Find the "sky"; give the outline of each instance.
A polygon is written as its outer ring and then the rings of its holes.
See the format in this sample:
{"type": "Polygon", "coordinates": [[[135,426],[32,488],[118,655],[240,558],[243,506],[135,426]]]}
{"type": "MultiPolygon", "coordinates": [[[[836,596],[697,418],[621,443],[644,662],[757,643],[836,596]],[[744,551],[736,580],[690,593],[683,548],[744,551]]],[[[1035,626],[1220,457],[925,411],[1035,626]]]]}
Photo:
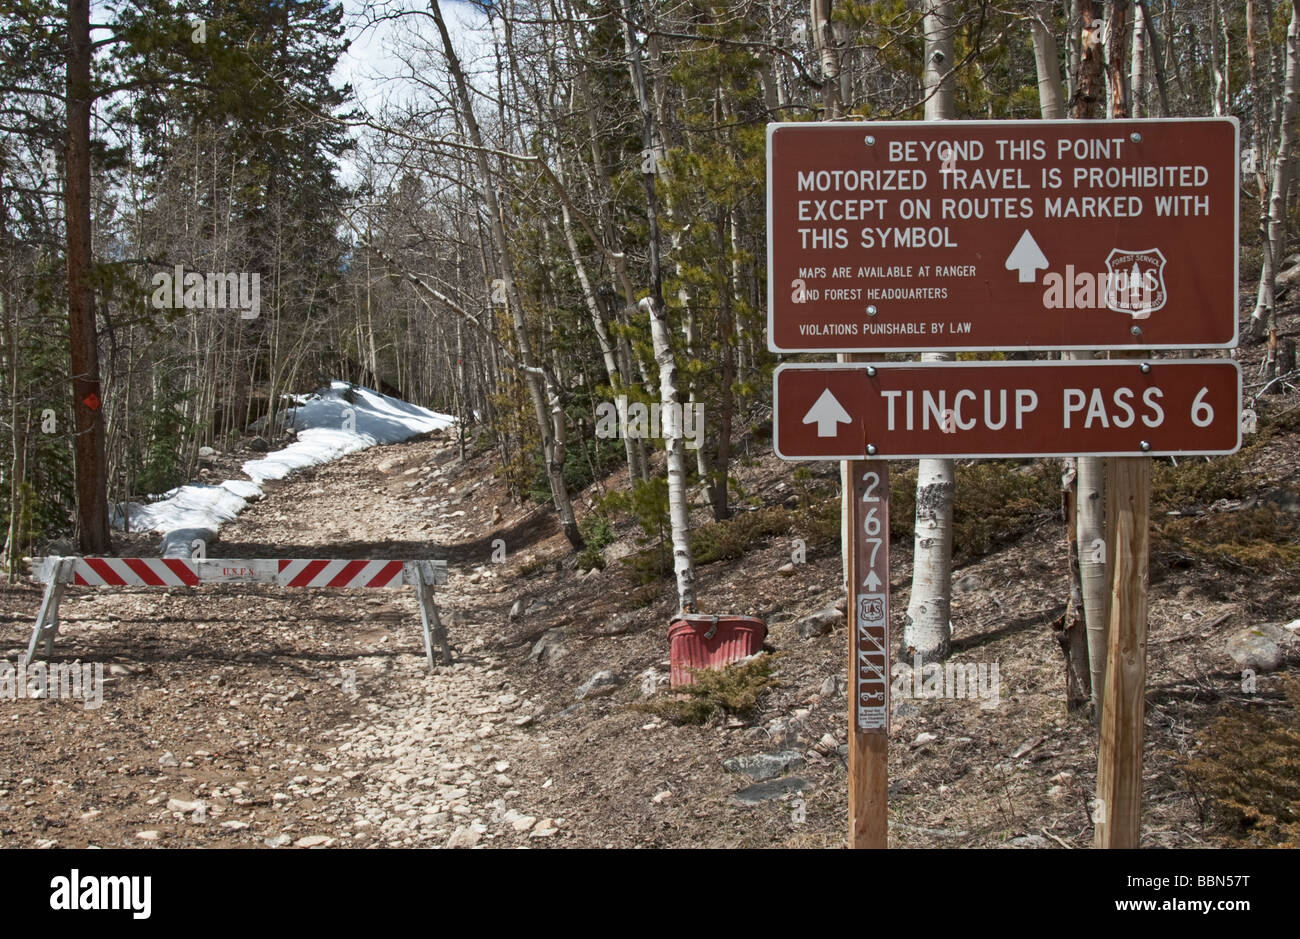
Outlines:
{"type": "MultiPolygon", "coordinates": [[[[429,18],[410,16],[368,23],[365,0],[343,0],[349,48],[341,57],[334,73],[335,85],[351,82],[358,104],[373,116],[377,116],[385,102],[400,102],[410,96],[423,93],[417,86],[400,78],[406,68],[398,54],[407,37],[417,31],[423,38],[422,45],[439,48],[435,26],[429,18]]],[[[491,49],[491,29],[486,15],[478,5],[461,0],[443,0],[441,5],[456,52],[464,65],[472,83],[476,60],[491,49]]],[[[429,0],[371,0],[370,20],[377,14],[394,14],[402,11],[427,9],[429,0]]],[[[344,184],[355,183],[358,175],[355,165],[347,157],[339,163],[344,184]]]]}
{"type": "MultiPolygon", "coordinates": [[[[361,104],[374,112],[386,96],[409,94],[412,89],[393,79],[404,67],[393,51],[399,47],[404,37],[416,29],[436,46],[436,32],[431,20],[421,17],[405,17],[369,25],[365,25],[363,0],[343,0],[351,45],[341,58],[335,72],[336,83],[351,82],[361,104]]],[[[480,8],[462,0],[444,0],[442,7],[457,53],[467,65],[491,45],[487,18],[480,8]]],[[[387,12],[427,9],[428,0],[373,0],[375,9],[387,12]]]]}

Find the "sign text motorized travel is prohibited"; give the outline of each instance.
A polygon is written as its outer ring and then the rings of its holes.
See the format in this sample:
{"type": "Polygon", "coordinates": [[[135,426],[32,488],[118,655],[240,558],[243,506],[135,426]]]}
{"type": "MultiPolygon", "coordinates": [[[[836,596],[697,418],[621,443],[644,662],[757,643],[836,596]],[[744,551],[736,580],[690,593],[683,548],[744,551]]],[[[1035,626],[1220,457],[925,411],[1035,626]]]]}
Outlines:
{"type": "Polygon", "coordinates": [[[1071,349],[1221,348],[1236,345],[1239,162],[1237,122],[1233,118],[1106,121],[806,123],[768,125],[769,348],[779,352],[1071,349]]]}

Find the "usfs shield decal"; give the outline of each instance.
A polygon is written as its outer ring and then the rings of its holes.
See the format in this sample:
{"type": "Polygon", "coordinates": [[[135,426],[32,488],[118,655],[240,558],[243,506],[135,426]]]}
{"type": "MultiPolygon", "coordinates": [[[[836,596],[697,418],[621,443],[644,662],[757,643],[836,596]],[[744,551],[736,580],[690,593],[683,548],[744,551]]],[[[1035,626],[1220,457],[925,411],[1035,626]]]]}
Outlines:
{"type": "Polygon", "coordinates": [[[1129,315],[1135,319],[1145,319],[1165,305],[1167,294],[1164,278],[1165,258],[1159,248],[1140,250],[1113,249],[1106,260],[1107,270],[1106,304],[1108,309],[1129,315]]]}

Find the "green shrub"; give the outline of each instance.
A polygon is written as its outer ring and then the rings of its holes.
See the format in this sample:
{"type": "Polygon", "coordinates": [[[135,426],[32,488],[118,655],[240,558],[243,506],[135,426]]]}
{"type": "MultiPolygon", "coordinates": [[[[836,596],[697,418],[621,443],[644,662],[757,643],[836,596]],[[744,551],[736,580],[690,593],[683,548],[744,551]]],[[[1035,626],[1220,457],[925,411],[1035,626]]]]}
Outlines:
{"type": "Polygon", "coordinates": [[[611,514],[623,512],[632,514],[645,536],[641,543],[664,544],[670,529],[667,481],[661,477],[653,477],[647,481],[635,480],[629,492],[612,491],[599,500],[598,505],[603,512],[611,514]]]}
{"type": "Polygon", "coordinates": [[[777,683],[772,673],[778,653],[762,653],[747,661],[730,665],[720,669],[691,669],[694,683],[660,695],[651,696],[631,705],[634,709],[660,717],[675,723],[703,723],[718,711],[743,717],[752,713],[762,695],[777,683]]]}
{"type": "Polygon", "coordinates": [[[977,558],[1017,539],[1047,514],[1059,511],[1060,499],[1059,464],[1045,462],[1021,465],[1006,461],[981,461],[970,466],[957,466],[953,519],[954,529],[954,558],[966,560],[977,558]]]}
{"type": "Polygon", "coordinates": [[[630,570],[641,584],[648,585],[673,576],[674,570],[671,552],[667,550],[665,545],[659,545],[632,554],[620,560],[630,570]]]}
{"type": "Polygon", "coordinates": [[[1251,488],[1245,473],[1246,455],[1244,451],[1233,455],[1214,457],[1204,460],[1196,458],[1185,459],[1176,466],[1161,460],[1154,464],[1152,478],[1152,512],[1161,514],[1200,505],[1207,505],[1222,499],[1234,500],[1246,498],[1251,488]]]}
{"type": "Polygon", "coordinates": [[[1210,808],[1219,821],[1227,825],[1231,836],[1252,846],[1300,848],[1300,679],[1292,677],[1287,680],[1286,691],[1289,707],[1282,716],[1273,716],[1258,707],[1221,717],[1208,729],[1205,741],[1183,764],[1191,780],[1204,788],[1210,799],[1210,808]]]}
{"type": "Polygon", "coordinates": [[[740,558],[765,538],[790,535],[793,523],[792,513],[783,508],[773,507],[750,511],[743,511],[724,521],[705,524],[691,532],[691,552],[694,561],[698,566],[720,560],[740,558]]]}
{"type": "Polygon", "coordinates": [[[609,513],[628,512],[634,516],[644,536],[637,540],[648,548],[623,559],[623,563],[631,569],[642,583],[649,583],[672,574],[672,556],[667,544],[670,530],[667,481],[661,477],[653,477],[647,481],[635,480],[629,492],[610,492],[598,502],[601,510],[609,513]]]}
{"type": "Polygon", "coordinates": [[[129,445],[128,458],[136,468],[136,495],[152,495],[166,492],[185,483],[186,467],[182,458],[185,442],[197,431],[197,425],[185,418],[185,408],[189,399],[198,392],[193,389],[186,391],[172,391],[164,387],[157,392],[147,417],[146,433],[139,439],[132,437],[129,445]]]}
{"type": "Polygon", "coordinates": [[[588,570],[594,568],[602,569],[606,566],[601,550],[615,540],[614,530],[607,518],[597,513],[590,513],[579,522],[579,530],[585,544],[584,549],[577,556],[577,566],[579,570],[588,570]]]}
{"type": "MultiPolygon", "coordinates": [[[[1019,537],[1046,514],[1057,510],[1060,501],[1058,464],[1051,462],[1021,465],[1013,461],[980,461],[970,465],[957,465],[955,473],[953,516],[953,555],[958,561],[968,561],[982,556],[1019,537]]],[[[890,532],[895,541],[914,536],[917,474],[915,470],[890,473],[890,532]]]]}
{"type": "Polygon", "coordinates": [[[1153,534],[1153,547],[1166,551],[1175,551],[1214,562],[1225,563],[1238,568],[1265,572],[1300,569],[1300,525],[1297,520],[1278,511],[1277,507],[1271,506],[1191,517],[1175,518],[1156,523],[1153,534]]]}
{"type": "Polygon", "coordinates": [[[1208,505],[1220,500],[1241,500],[1250,497],[1258,487],[1250,471],[1250,464],[1254,456],[1279,438],[1300,432],[1300,407],[1293,407],[1277,413],[1261,410],[1256,432],[1246,436],[1241,450],[1235,454],[1202,458],[1186,458],[1174,465],[1160,460],[1154,466],[1152,484],[1152,506],[1155,513],[1164,513],[1208,505]]]}
{"type": "Polygon", "coordinates": [[[797,465],[791,475],[791,481],[800,509],[806,509],[838,496],[838,480],[815,475],[806,465],[797,465]]]}
{"type": "MultiPolygon", "coordinates": [[[[570,440],[566,446],[563,475],[566,486],[571,493],[582,491],[596,479],[604,476],[614,469],[624,457],[624,448],[622,440],[599,438],[592,434],[570,440]]],[[[529,456],[529,470],[528,495],[533,501],[543,504],[551,501],[550,483],[543,455],[540,449],[534,449],[529,456]]]]}

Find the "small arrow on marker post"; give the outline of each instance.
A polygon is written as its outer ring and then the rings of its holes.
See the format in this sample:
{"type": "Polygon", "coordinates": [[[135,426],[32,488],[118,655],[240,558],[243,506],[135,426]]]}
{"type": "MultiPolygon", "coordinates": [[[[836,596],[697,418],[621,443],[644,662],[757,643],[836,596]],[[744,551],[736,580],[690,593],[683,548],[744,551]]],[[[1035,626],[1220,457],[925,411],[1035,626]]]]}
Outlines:
{"type": "Polygon", "coordinates": [[[1038,269],[1046,269],[1049,262],[1027,228],[1007,258],[1005,264],[1006,270],[1018,270],[1018,283],[1032,283],[1036,281],[1038,269]]]}
{"type": "Polygon", "coordinates": [[[869,571],[864,581],[864,584],[868,589],[873,591],[879,588],[882,582],[876,572],[874,570],[869,571]]]}
{"type": "Polygon", "coordinates": [[[817,437],[834,437],[838,435],[838,423],[851,423],[852,418],[827,388],[808,411],[802,419],[803,424],[817,423],[817,437]]]}

